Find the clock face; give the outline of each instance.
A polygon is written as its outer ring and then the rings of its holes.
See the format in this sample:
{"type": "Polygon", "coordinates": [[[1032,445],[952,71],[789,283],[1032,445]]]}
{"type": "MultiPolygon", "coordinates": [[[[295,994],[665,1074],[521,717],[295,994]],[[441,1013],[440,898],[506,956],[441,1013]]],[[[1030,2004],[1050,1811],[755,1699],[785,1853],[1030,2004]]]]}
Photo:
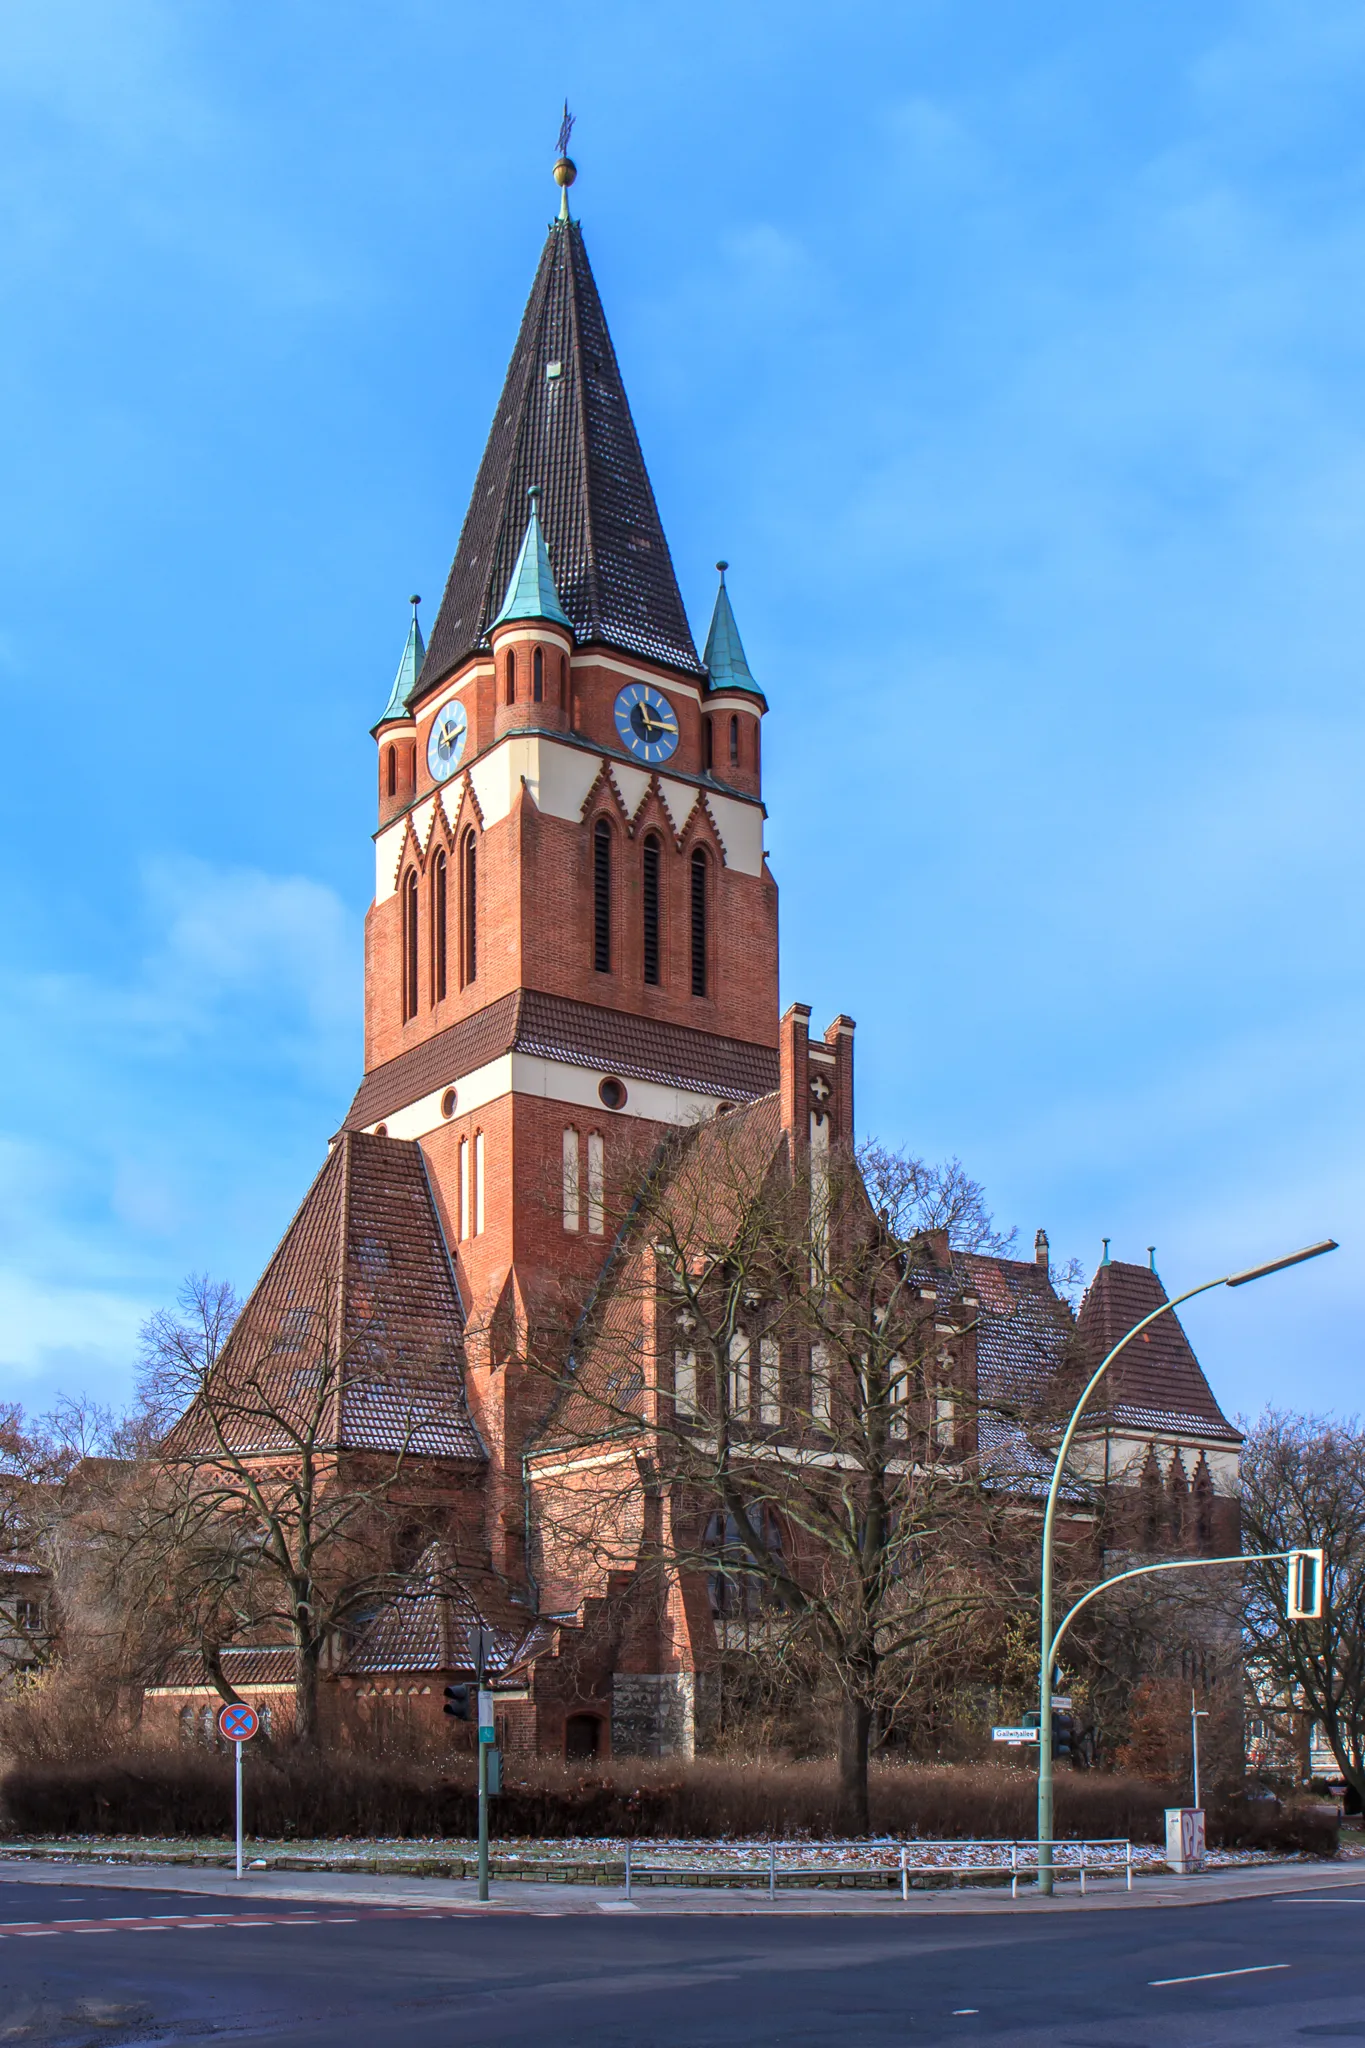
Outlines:
{"type": "Polygon", "coordinates": [[[679,739],[678,720],[669,702],[657,689],[645,684],[631,684],[618,693],[615,704],[615,722],[617,731],[625,747],[639,760],[652,764],[667,760],[676,749],[679,739]]]}
{"type": "Polygon", "coordinates": [[[427,753],[428,766],[434,779],[442,781],[450,777],[458,767],[467,741],[468,720],[464,707],[457,701],[451,700],[437,714],[429,739],[427,753]]]}

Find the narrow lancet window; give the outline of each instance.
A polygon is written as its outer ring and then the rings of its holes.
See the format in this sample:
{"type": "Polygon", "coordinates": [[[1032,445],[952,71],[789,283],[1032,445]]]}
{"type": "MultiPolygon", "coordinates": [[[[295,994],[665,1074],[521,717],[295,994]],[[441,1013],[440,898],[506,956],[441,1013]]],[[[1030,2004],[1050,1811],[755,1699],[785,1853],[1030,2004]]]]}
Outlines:
{"type": "Polygon", "coordinates": [[[432,921],[432,1003],[438,1003],[446,997],[447,989],[447,865],[445,852],[438,852],[433,867],[431,915],[432,921]]]}
{"type": "Polygon", "coordinates": [[[462,987],[472,983],[477,976],[477,848],[475,832],[472,827],[466,829],[461,844],[460,877],[461,895],[461,951],[460,970],[462,987]]]}
{"type": "Polygon", "coordinates": [[[565,1128],[563,1136],[562,1212],[564,1230],[577,1233],[580,1228],[580,1163],[579,1132],[573,1128],[565,1128]]]}
{"type": "Polygon", "coordinates": [[[737,766],[739,762],[739,721],[737,716],[732,716],[730,720],[729,733],[729,758],[731,766],[737,766]]]}
{"type": "Polygon", "coordinates": [[[694,996],[705,997],[708,991],[707,962],[708,882],[706,853],[700,848],[695,848],[691,856],[690,873],[690,899],[691,919],[690,942],[691,964],[691,989],[694,996]]]}
{"type": "Polygon", "coordinates": [[[475,1134],[474,1143],[473,1197],[474,1207],[474,1218],[473,1227],[475,1235],[482,1234],[485,1228],[486,1176],[484,1132],[480,1131],[475,1134]]]}
{"type": "Polygon", "coordinates": [[[506,655],[505,670],[505,701],[509,706],[516,702],[516,655],[514,649],[509,648],[506,655]]]}
{"type": "Polygon", "coordinates": [[[651,832],[644,841],[642,862],[643,932],[643,974],[646,985],[659,985],[661,978],[660,951],[660,919],[661,843],[657,835],[651,832]]]}
{"type": "Polygon", "coordinates": [[[590,1133],[587,1144],[587,1207],[588,1229],[590,1234],[603,1235],[605,1227],[604,1141],[600,1133],[590,1133]]]}
{"type": "Polygon", "coordinates": [[[418,1004],[418,955],[419,933],[418,882],[415,870],[409,869],[404,880],[402,898],[403,929],[402,966],[402,1015],[405,1022],[416,1016],[418,1004]]]}
{"type": "Polygon", "coordinates": [[[542,703],[544,694],[543,651],[540,647],[536,647],[533,654],[533,681],[532,696],[535,703],[542,703]]]}
{"type": "Polygon", "coordinates": [[[610,824],[603,818],[599,818],[594,826],[593,839],[593,957],[595,971],[602,973],[611,972],[611,926],[612,838],[610,824]]]}

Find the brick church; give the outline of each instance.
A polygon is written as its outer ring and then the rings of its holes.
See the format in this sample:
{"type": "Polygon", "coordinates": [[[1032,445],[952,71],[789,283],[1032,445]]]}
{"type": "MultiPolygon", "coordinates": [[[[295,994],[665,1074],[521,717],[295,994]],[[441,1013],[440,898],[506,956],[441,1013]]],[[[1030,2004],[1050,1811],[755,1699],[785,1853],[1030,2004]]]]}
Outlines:
{"type": "MultiPolygon", "coordinates": [[[[378,721],[374,899],[366,918],[364,1076],[324,1165],[243,1312],[219,1368],[267,1357],[283,1411],[309,1377],[290,1363],[324,1298],[341,1348],[377,1341],[406,1394],[388,1402],[372,1376],[343,1374],[326,1425],[333,1458],[404,1455],[446,1505],[403,1560],[404,1585],[338,1635],[325,1660],[326,1726],[382,1728],[400,1712],[438,1726],[443,1682],[469,1673],[469,1629],[480,1617],[496,1636],[505,1741],[544,1754],[689,1753],[697,1738],[697,1681],[715,1660],[717,1618],[703,1577],[632,1596],[631,1566],[569,1580],[545,1568],[539,1507],[584,1450],[526,1353],[563,1302],[610,1293],[631,1254],[624,1207],[631,1181],[671,1135],[699,1148],[722,1121],[777,1161],[853,1148],[853,1022],[842,1015],[813,1035],[806,1005],[778,1012],[778,891],[765,854],[762,760],[767,697],[749,666],[722,570],[701,654],[688,621],[580,225],[569,210],[573,166],[560,159],[561,211],[549,228],[429,641],[414,611],[396,678],[378,721]]],[[[1239,1444],[1173,1317],[1118,1380],[1084,1455],[1119,1460],[1199,1543],[1228,1538],[1239,1444]]],[[[1048,1381],[1078,1326],[1051,1283],[1043,1234],[1035,1259],[985,1257],[927,1241],[923,1293],[978,1393],[1048,1381]]],[[[1081,1339],[1104,1343],[1164,1298],[1154,1270],[1102,1265],[1079,1315],[1081,1339]]],[[[287,1715],[293,1652],[259,1632],[222,1650],[221,1672],[245,1698],[287,1715]]],[[[217,1697],[187,1652],[148,1701],[192,1730],[217,1697]]],[[[785,1365],[754,1396],[754,1420],[781,1429],[785,1365]]],[[[212,1457],[212,1435],[190,1412],[178,1427],[181,1450],[212,1457]]],[[[641,1373],[649,1381],[667,1341],[644,1339],[641,1373]]]]}

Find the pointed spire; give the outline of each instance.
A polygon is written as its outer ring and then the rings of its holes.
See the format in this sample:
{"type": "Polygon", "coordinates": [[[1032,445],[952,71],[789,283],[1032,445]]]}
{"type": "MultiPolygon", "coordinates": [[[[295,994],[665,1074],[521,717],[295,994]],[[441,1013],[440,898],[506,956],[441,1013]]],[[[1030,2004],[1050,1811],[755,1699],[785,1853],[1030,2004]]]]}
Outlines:
{"type": "Polygon", "coordinates": [[[527,492],[530,510],[524,538],[500,609],[490,622],[490,629],[511,620],[532,619],[554,621],[572,629],[571,623],[560,602],[538,513],[539,485],[532,485],[527,492]]]}
{"type": "Polygon", "coordinates": [[[410,716],[407,699],[415,686],[425,654],[425,647],[416,610],[422,600],[415,594],[409,598],[413,613],[403,651],[388,702],[377,723],[381,724],[410,716]]]}
{"type": "Polygon", "coordinates": [[[758,687],[748,665],[725,584],[725,572],[729,565],[723,560],[715,564],[721,576],[703,658],[713,688],[733,687],[756,691],[758,687]]]}
{"type": "Polygon", "coordinates": [[[533,482],[544,486],[538,511],[555,569],[556,588],[579,647],[597,644],[699,677],[699,663],[578,220],[561,218],[550,226],[421,673],[420,692],[432,690],[487,641],[490,623],[506,591],[525,532],[526,489],[533,482]]]}

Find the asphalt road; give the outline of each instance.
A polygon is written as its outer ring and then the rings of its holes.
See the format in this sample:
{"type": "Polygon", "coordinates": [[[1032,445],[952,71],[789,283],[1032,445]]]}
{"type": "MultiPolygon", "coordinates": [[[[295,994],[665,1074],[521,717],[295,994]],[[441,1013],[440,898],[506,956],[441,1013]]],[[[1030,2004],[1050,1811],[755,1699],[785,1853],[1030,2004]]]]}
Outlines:
{"type": "Polygon", "coordinates": [[[240,1902],[199,1894],[0,1881],[0,2042],[78,2048],[125,2043],[261,2042],[297,2048],[478,2048],[552,2042],[556,2048],[855,2048],[984,2041],[1054,2048],[1136,2048],[1365,2039],[1365,1881],[1329,1892],[1142,1910],[890,1919],[603,1912],[554,1916],[287,1900],[240,1902]]]}

